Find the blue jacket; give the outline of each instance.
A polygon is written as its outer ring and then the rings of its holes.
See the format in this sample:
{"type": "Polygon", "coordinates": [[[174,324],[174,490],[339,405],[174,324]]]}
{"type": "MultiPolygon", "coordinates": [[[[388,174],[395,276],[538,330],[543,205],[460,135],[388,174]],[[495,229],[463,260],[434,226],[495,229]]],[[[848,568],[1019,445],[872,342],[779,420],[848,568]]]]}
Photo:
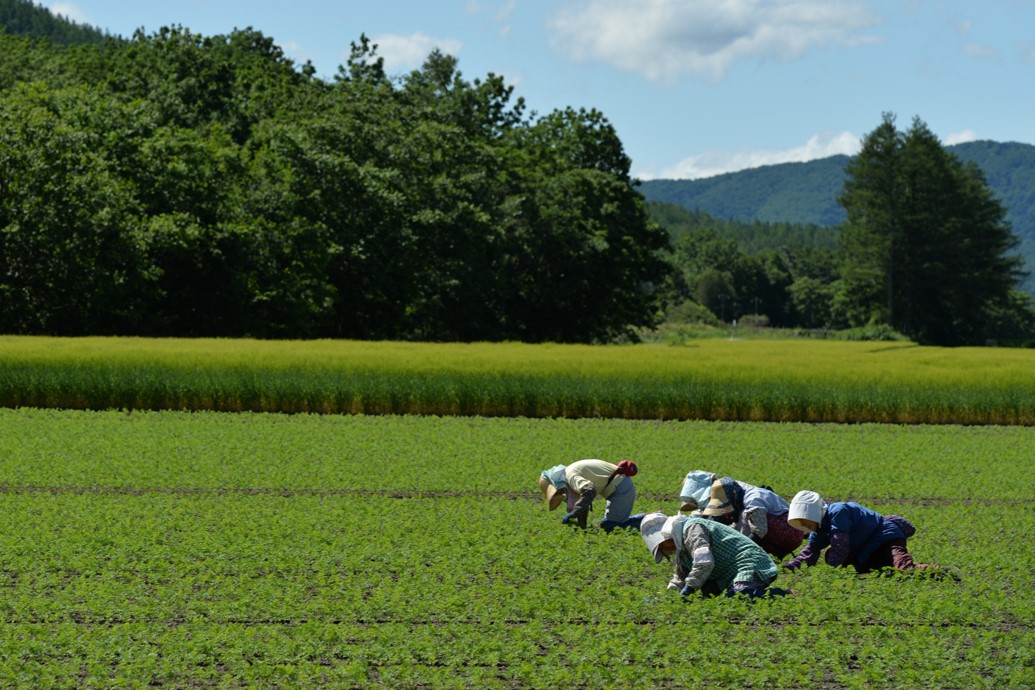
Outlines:
{"type": "Polygon", "coordinates": [[[809,544],[816,553],[830,545],[832,535],[839,532],[847,533],[849,541],[849,562],[864,564],[879,546],[891,540],[907,538],[905,534],[897,523],[886,519],[880,514],[855,502],[836,502],[828,505],[826,514],[821,522],[819,530],[809,535],[809,544]]]}

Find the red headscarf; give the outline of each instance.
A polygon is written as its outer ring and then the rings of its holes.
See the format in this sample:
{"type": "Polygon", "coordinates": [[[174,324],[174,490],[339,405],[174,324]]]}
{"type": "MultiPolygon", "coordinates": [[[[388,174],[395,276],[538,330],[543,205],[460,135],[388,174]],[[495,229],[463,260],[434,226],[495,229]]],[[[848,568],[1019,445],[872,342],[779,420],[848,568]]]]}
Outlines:
{"type": "Polygon", "coordinates": [[[638,467],[633,461],[627,460],[622,460],[617,466],[616,473],[631,477],[636,475],[638,472],[638,467]]]}

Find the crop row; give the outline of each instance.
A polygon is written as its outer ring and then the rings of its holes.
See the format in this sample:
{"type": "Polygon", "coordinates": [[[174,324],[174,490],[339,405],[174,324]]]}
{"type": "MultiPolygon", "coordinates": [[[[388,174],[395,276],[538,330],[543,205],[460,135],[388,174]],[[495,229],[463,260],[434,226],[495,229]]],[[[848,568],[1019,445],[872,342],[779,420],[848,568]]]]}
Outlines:
{"type": "Polygon", "coordinates": [[[76,409],[157,409],[374,414],[463,415],[542,418],[569,417],[767,421],[1034,425],[1035,419],[1035,351],[982,348],[945,349],[881,343],[703,340],[689,347],[492,344],[374,343],[330,341],[288,342],[99,338],[72,339],[0,337],[0,406],[76,409]]]}
{"type": "Polygon", "coordinates": [[[702,634],[685,625],[660,629],[635,623],[557,624],[536,630],[487,624],[423,626],[405,623],[370,626],[316,623],[287,626],[188,623],[174,626],[134,624],[85,629],[77,624],[3,626],[0,630],[0,650],[15,645],[27,649],[0,668],[0,683],[10,686],[140,687],[143,678],[153,687],[282,687],[391,688],[526,687],[536,688],[833,687],[965,688],[1030,687],[1031,670],[1023,668],[1031,635],[953,628],[912,629],[843,626],[843,635],[831,636],[813,626],[790,626],[779,629],[728,623],[720,619],[702,634]],[[593,649],[595,658],[580,664],[579,651],[593,649]]]}
{"type": "MultiPolygon", "coordinates": [[[[939,539],[916,539],[917,556],[964,564],[965,584],[910,578],[857,578],[847,573],[815,570],[784,579],[799,595],[793,600],[750,608],[726,602],[696,602],[692,607],[662,598],[663,569],[650,565],[636,535],[561,537],[551,544],[542,529],[535,531],[530,511],[506,510],[480,528],[439,533],[423,528],[411,532],[412,543],[357,545],[339,516],[309,502],[293,503],[277,511],[296,528],[277,525],[253,535],[236,528],[217,538],[210,533],[229,524],[200,504],[180,512],[124,505],[104,536],[72,535],[65,521],[93,514],[76,529],[97,531],[117,510],[73,510],[42,522],[24,538],[32,543],[46,535],[53,546],[26,551],[15,541],[6,562],[3,625],[57,627],[75,623],[86,637],[103,634],[108,627],[197,628],[224,626],[289,629],[300,626],[375,627],[398,624],[444,634],[465,627],[475,631],[504,627],[512,637],[549,647],[558,627],[587,632],[611,626],[638,627],[640,633],[614,650],[633,655],[642,640],[681,634],[704,643],[722,641],[715,630],[695,632],[705,619],[721,619],[726,636],[743,634],[740,629],[767,629],[788,655],[797,656],[794,631],[805,629],[854,647],[877,627],[914,642],[938,636],[947,629],[974,636],[997,634],[1003,643],[1030,638],[1033,621],[1025,573],[1012,573],[1011,563],[1024,562],[1025,550],[1016,546],[990,556],[980,549],[975,566],[966,561],[967,552],[939,539]],[[503,520],[515,524],[515,533],[496,535],[503,520]],[[532,533],[543,541],[530,548],[524,544],[532,533]],[[150,515],[166,515],[159,530],[150,515]],[[493,543],[494,552],[476,545],[481,542],[493,543]],[[306,538],[312,526],[321,538],[306,538]]],[[[424,653],[407,639],[395,639],[383,649],[367,650],[366,657],[389,665],[424,653]]],[[[426,500],[412,507],[433,523],[458,506],[442,506],[440,513],[426,500]]],[[[570,663],[587,666],[592,649],[574,637],[570,663]]],[[[984,522],[992,529],[1010,522],[1010,511],[983,511],[984,522]]],[[[260,526],[270,511],[229,506],[260,526]]],[[[453,665],[485,660],[475,650],[447,659],[453,665]]],[[[924,514],[925,529],[936,534],[942,524],[924,514]]],[[[6,503],[7,514],[21,517],[31,511],[6,503]]],[[[403,512],[381,504],[377,513],[403,512]]],[[[930,652],[943,653],[944,638],[930,652]]],[[[321,650],[320,640],[308,643],[321,650]]]]}
{"type": "Polygon", "coordinates": [[[770,485],[788,499],[799,489],[813,489],[832,500],[868,497],[876,500],[1029,501],[1035,430],[1028,427],[837,425],[576,419],[545,420],[463,417],[369,416],[66,411],[0,408],[0,487],[150,489],[186,491],[197,489],[309,491],[377,491],[409,496],[473,491],[498,496],[534,491],[537,474],[546,467],[584,457],[633,458],[642,469],[635,482],[642,495],[672,496],[661,508],[674,509],[685,473],[700,468],[770,485]]]}
{"type": "MultiPolygon", "coordinates": [[[[657,593],[666,571],[653,565],[638,535],[630,533],[611,535],[565,531],[534,500],[507,502],[485,515],[485,501],[472,499],[372,499],[349,501],[308,498],[228,497],[6,496],[0,502],[4,514],[21,518],[0,531],[4,546],[0,616],[8,621],[297,620],[451,622],[534,621],[546,614],[559,621],[644,620],[651,610],[643,598],[657,593]],[[622,606],[612,610],[557,589],[590,585],[622,606]]],[[[1035,622],[1035,610],[1012,605],[985,582],[970,582],[967,597],[951,583],[888,583],[817,570],[784,576],[807,591],[834,583],[846,592],[880,589],[886,598],[859,606],[850,599],[837,606],[838,621],[860,623],[913,624],[933,612],[939,624],[983,627],[1035,622]],[[901,589],[909,593],[910,606],[902,606],[901,589]]],[[[1031,573],[1011,572],[1030,560],[1030,550],[1021,538],[1031,519],[1015,519],[1015,506],[911,509],[909,517],[922,526],[911,547],[917,559],[962,567],[969,576],[994,577],[997,584],[1022,585],[1031,573]],[[978,521],[996,535],[994,548],[976,548],[967,539],[968,528],[978,521]]],[[[823,612],[796,604],[781,613],[797,623],[824,621],[823,612]]]]}
{"type": "Polygon", "coordinates": [[[119,684],[240,686],[261,683],[412,687],[686,686],[707,669],[715,686],[810,687],[826,682],[875,687],[921,687],[925,680],[942,687],[1020,687],[1031,678],[1033,627],[1030,550],[1022,539],[1035,525],[1013,507],[985,506],[962,512],[932,509],[911,514],[925,532],[912,546],[918,558],[960,565],[963,583],[904,576],[878,578],[819,568],[782,578],[797,596],[753,606],[723,599],[684,603],[662,589],[667,568],[652,565],[637,534],[575,533],[547,519],[538,500],[511,501],[486,514],[484,501],[467,499],[329,501],[317,498],[7,495],[1,505],[11,521],[0,537],[5,548],[0,616],[5,667],[25,685],[119,684]],[[987,546],[967,541],[969,527],[978,522],[994,537],[987,546]]]}

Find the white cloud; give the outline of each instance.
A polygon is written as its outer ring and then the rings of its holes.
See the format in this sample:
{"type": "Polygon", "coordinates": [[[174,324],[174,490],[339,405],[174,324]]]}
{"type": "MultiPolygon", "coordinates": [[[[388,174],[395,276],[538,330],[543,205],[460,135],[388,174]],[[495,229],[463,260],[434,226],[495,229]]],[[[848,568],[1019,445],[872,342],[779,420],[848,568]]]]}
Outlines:
{"type": "MultiPolygon", "coordinates": [[[[848,131],[837,133],[823,133],[812,136],[801,146],[783,150],[745,150],[734,152],[723,152],[715,151],[688,157],[656,174],[647,172],[634,172],[635,176],[642,180],[657,179],[700,179],[763,166],[795,162],[805,162],[840,155],[855,156],[859,151],[862,139],[848,131]]],[[[978,134],[974,130],[967,129],[948,134],[942,142],[945,147],[979,140],[978,134]]]]}
{"type": "Polygon", "coordinates": [[[943,141],[943,145],[948,146],[975,141],[977,141],[978,137],[977,133],[970,129],[965,130],[947,135],[943,141]]]}
{"type": "Polygon", "coordinates": [[[998,52],[995,47],[983,45],[975,43],[966,43],[963,49],[965,55],[977,59],[993,59],[998,57],[998,52]]]}
{"type": "Polygon", "coordinates": [[[655,175],[637,173],[640,179],[699,179],[761,166],[792,162],[803,162],[842,154],[847,155],[856,155],[860,146],[860,138],[849,132],[840,133],[825,133],[812,136],[804,145],[786,150],[769,151],[763,150],[731,152],[710,152],[700,155],[687,157],[672,167],[664,170],[655,175]]]}
{"type": "Polygon", "coordinates": [[[495,14],[497,20],[504,22],[509,22],[517,6],[517,0],[508,0],[500,5],[495,14]]]}
{"type": "Polygon", "coordinates": [[[495,18],[501,25],[498,31],[499,38],[506,39],[510,37],[512,30],[511,22],[513,13],[517,6],[517,0],[508,0],[497,10],[495,18]]]}
{"type": "Polygon", "coordinates": [[[463,44],[457,39],[440,39],[431,37],[421,32],[416,32],[407,36],[388,34],[371,37],[371,42],[377,45],[377,55],[383,58],[386,73],[392,73],[419,68],[433,49],[438,48],[442,53],[458,56],[463,44]]]}
{"type": "Polygon", "coordinates": [[[773,60],[790,61],[798,58],[811,48],[834,45],[853,46],[875,42],[877,38],[860,33],[879,22],[863,3],[825,0],[791,0],[784,2],[765,0],[645,0],[633,3],[626,0],[571,0],[549,20],[553,46],[578,61],[602,61],[625,71],[640,74],[653,81],[670,81],[683,73],[719,79],[739,60],[773,60]]]}
{"type": "Polygon", "coordinates": [[[299,64],[303,64],[314,57],[296,40],[289,40],[282,42],[278,42],[278,44],[288,58],[299,64]]]}
{"type": "Polygon", "coordinates": [[[57,16],[61,16],[80,24],[93,24],[83,11],[75,5],[71,3],[58,2],[49,4],[48,8],[53,15],[57,16]]]}
{"type": "Polygon", "coordinates": [[[468,0],[466,4],[466,11],[468,15],[488,14],[499,26],[497,32],[498,36],[503,39],[509,38],[512,32],[512,17],[518,5],[518,0],[506,0],[499,2],[482,3],[476,0],[468,0]]]}

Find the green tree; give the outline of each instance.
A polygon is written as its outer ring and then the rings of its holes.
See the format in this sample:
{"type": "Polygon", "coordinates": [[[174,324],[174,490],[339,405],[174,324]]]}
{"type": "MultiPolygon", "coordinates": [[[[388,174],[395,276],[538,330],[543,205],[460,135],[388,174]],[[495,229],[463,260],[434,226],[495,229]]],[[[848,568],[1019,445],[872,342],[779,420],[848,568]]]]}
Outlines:
{"type": "Polygon", "coordinates": [[[675,271],[674,281],[678,300],[690,297],[727,322],[749,314],[765,314],[773,325],[787,326],[790,309],[785,286],[791,282],[790,271],[785,258],[790,252],[769,252],[758,255],[748,254],[737,241],[720,234],[725,228],[725,224],[705,224],[682,235],[675,243],[672,261],[675,271]]]}
{"type": "Polygon", "coordinates": [[[161,124],[183,128],[205,128],[218,124],[225,129],[236,143],[243,144],[248,140],[252,127],[265,118],[274,117],[280,109],[288,109],[307,93],[301,86],[311,82],[314,69],[307,63],[300,71],[272,40],[251,29],[238,30],[228,35],[206,37],[179,26],[164,27],[150,36],[138,30],[129,43],[111,55],[104,87],[127,98],[144,100],[156,108],[161,124]]]}
{"type": "Polygon", "coordinates": [[[110,166],[104,153],[106,136],[118,136],[100,124],[123,121],[126,114],[118,104],[82,88],[49,92],[41,84],[18,85],[0,101],[0,328],[3,332],[70,335],[119,333],[132,328],[140,306],[141,276],[138,247],[131,232],[136,218],[131,191],[110,166]]]}
{"type": "Polygon", "coordinates": [[[505,136],[522,122],[523,101],[511,102],[512,90],[495,76],[469,82],[458,72],[456,58],[433,50],[422,67],[405,78],[399,97],[405,119],[394,152],[393,164],[407,190],[403,219],[405,231],[413,238],[414,257],[409,269],[412,290],[407,317],[407,337],[427,340],[505,339],[505,318],[502,312],[502,285],[494,278],[502,253],[501,207],[504,197],[505,136]]]}
{"type": "Polygon", "coordinates": [[[946,150],[918,117],[906,134],[895,129],[894,116],[886,113],[881,124],[864,138],[860,154],[845,168],[848,175],[840,200],[848,216],[843,236],[842,292],[838,301],[854,326],[881,322],[924,343],[951,345],[982,342],[990,335],[990,313],[1008,302],[1010,292],[1020,278],[1020,257],[1005,255],[1018,242],[1006,220],[1004,207],[996,200],[976,166],[963,164],[946,150]]]}
{"type": "Polygon", "coordinates": [[[554,112],[516,132],[508,155],[515,160],[508,165],[507,198],[504,204],[506,255],[498,275],[508,287],[504,312],[511,321],[510,331],[523,340],[585,341],[607,340],[630,335],[631,327],[652,325],[660,306],[658,302],[660,282],[669,269],[661,253],[670,249],[667,233],[648,218],[646,204],[629,177],[630,162],[612,125],[597,111],[567,109],[554,112]]]}
{"type": "Polygon", "coordinates": [[[788,289],[795,313],[797,325],[807,328],[820,328],[830,325],[832,318],[832,312],[833,290],[831,285],[809,277],[801,277],[793,282],[788,289]]]}
{"type": "Polygon", "coordinates": [[[103,43],[109,38],[107,34],[87,25],[80,24],[60,15],[55,16],[52,12],[30,0],[0,0],[0,28],[12,34],[28,35],[38,38],[43,38],[60,45],[98,44],[103,43]]]}
{"type": "Polygon", "coordinates": [[[893,115],[886,113],[880,126],[865,136],[859,153],[846,168],[847,178],[839,201],[849,216],[842,233],[842,244],[845,260],[842,266],[842,304],[853,324],[860,325],[870,322],[890,323],[894,308],[895,286],[902,256],[901,231],[896,221],[901,203],[897,170],[902,146],[902,136],[895,127],[893,115]]]}
{"type": "Polygon", "coordinates": [[[502,77],[463,80],[455,58],[433,51],[419,71],[388,80],[374,45],[363,35],[331,84],[314,79],[311,64],[296,68],[271,41],[252,29],[209,38],[175,26],[130,40],[58,50],[48,43],[0,37],[10,49],[0,105],[0,320],[10,332],[119,333],[277,337],[336,337],[447,340],[506,339],[577,341],[612,340],[652,322],[658,310],[658,279],[665,274],[666,233],[649,220],[620,141],[602,113],[566,110],[530,120],[502,77]]]}

